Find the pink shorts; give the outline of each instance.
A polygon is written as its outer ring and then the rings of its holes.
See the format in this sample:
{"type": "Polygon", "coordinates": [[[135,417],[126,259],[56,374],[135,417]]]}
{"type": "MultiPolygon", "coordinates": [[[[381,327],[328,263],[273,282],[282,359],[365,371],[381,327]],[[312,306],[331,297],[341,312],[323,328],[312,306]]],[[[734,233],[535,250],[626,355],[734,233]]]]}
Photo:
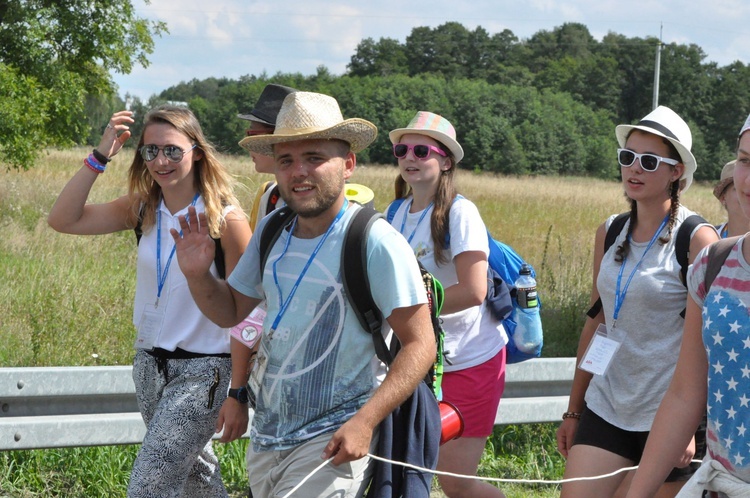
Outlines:
{"type": "Polygon", "coordinates": [[[477,366],[462,370],[443,373],[442,386],[443,399],[455,405],[461,413],[465,425],[462,437],[487,437],[492,434],[498,406],[504,390],[506,363],[506,350],[504,347],[495,357],[477,366]]]}

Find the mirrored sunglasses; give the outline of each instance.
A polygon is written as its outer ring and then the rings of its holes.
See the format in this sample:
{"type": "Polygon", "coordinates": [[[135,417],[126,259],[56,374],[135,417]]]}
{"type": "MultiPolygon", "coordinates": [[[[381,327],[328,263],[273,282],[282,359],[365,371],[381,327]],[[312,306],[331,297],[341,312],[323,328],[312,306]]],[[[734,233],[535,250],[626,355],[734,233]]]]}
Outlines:
{"type": "Polygon", "coordinates": [[[660,163],[663,162],[672,166],[677,165],[680,161],[670,158],[666,158],[653,154],[646,153],[640,154],[628,149],[617,149],[619,165],[623,167],[631,167],[637,158],[639,160],[641,167],[644,171],[653,172],[657,169],[660,163]]]}
{"type": "Polygon", "coordinates": [[[177,145],[167,145],[161,148],[154,144],[144,144],[139,150],[140,153],[143,159],[148,162],[155,160],[157,158],[159,151],[162,151],[165,157],[172,162],[177,162],[181,161],[185,153],[193,149],[197,147],[196,143],[187,151],[185,151],[177,145]]]}
{"type": "Polygon", "coordinates": [[[431,150],[444,157],[449,156],[446,152],[435,146],[418,144],[420,145],[412,145],[399,143],[397,144],[393,144],[393,153],[395,157],[400,159],[405,158],[409,151],[412,150],[415,157],[422,160],[427,159],[431,150]]]}

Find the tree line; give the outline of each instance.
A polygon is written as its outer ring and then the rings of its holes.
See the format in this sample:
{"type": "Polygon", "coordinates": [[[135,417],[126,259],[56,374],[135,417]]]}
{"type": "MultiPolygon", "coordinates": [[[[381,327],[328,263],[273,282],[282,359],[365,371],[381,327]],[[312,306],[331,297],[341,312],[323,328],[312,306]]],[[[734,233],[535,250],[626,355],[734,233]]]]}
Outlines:
{"type": "Polygon", "coordinates": [[[286,73],[247,75],[237,79],[213,78],[184,82],[164,90],[145,101],[126,95],[121,99],[107,75],[114,68],[127,73],[135,62],[147,66],[155,37],[167,32],[166,25],[137,18],[129,1],[118,2],[118,38],[90,28],[86,37],[73,36],[83,25],[96,27],[104,14],[111,15],[112,0],[67,0],[60,2],[29,0],[19,3],[0,2],[0,140],[0,161],[8,168],[29,168],[38,157],[40,146],[63,146],[97,143],[108,116],[128,103],[140,117],[151,107],[165,101],[185,101],[197,115],[208,137],[225,153],[244,154],[237,144],[244,134],[245,123],[235,116],[250,109],[267,83],[276,82],[304,90],[330,94],[338,99],[345,117],[362,117],[375,123],[381,131],[375,143],[359,156],[362,163],[393,163],[387,131],[405,125],[417,110],[430,110],[451,119],[466,153],[462,168],[506,174],[581,175],[615,179],[620,172],[614,157],[614,125],[633,122],[651,111],[656,49],[661,50],[659,103],[673,108],[690,123],[699,167],[695,179],[714,180],[735,151],[737,130],[750,110],[750,67],[739,61],[723,67],[707,61],[705,53],[696,45],[666,44],[660,47],[658,38],[631,38],[611,32],[598,42],[583,24],[568,23],[521,40],[509,30],[493,34],[481,27],[470,30],[455,22],[413,29],[403,42],[391,38],[363,39],[356,48],[344,75],[334,75],[322,65],[315,74],[286,73]]]}
{"type": "MultiPolygon", "coordinates": [[[[235,115],[250,108],[266,83],[273,82],[332,95],[338,99],[345,117],[363,117],[375,123],[381,131],[375,143],[359,156],[364,163],[393,163],[387,131],[405,125],[417,110],[429,110],[449,117],[466,152],[461,168],[505,174],[552,174],[617,178],[620,172],[615,159],[614,127],[621,123],[633,123],[652,109],[655,59],[659,43],[657,38],[630,38],[611,32],[598,42],[583,24],[568,23],[549,31],[541,30],[527,40],[519,40],[509,29],[494,35],[479,26],[472,31],[453,21],[435,28],[415,27],[403,43],[387,38],[361,40],[350,60],[346,74],[337,77],[321,66],[315,75],[287,74],[248,76],[235,80],[215,78],[185,82],[165,90],[143,109],[160,100],[185,101],[196,112],[210,138],[226,152],[242,153],[237,144],[245,126],[235,115]]],[[[750,111],[750,67],[739,61],[723,67],[708,61],[700,46],[673,44],[661,45],[659,104],[669,106],[686,119],[693,133],[693,150],[699,165],[695,179],[715,181],[724,163],[733,157],[737,131],[750,111]]]]}

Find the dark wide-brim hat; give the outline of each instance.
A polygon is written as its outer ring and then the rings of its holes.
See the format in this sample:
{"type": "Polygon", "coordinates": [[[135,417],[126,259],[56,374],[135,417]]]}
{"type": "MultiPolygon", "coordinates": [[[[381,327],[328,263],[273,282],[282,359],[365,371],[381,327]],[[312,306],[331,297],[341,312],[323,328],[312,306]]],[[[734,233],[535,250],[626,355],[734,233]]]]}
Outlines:
{"type": "Polygon", "coordinates": [[[692,182],[697,166],[696,161],[691,151],[692,141],[692,134],[686,122],[670,108],[663,106],[659,106],[635,125],[617,125],[615,132],[620,147],[625,147],[628,136],[634,130],[639,130],[665,138],[675,147],[685,168],[680,179],[686,182],[681,192],[687,191],[692,182]]]}
{"type": "Polygon", "coordinates": [[[278,114],[285,98],[289,94],[297,91],[296,89],[278,84],[269,84],[266,85],[252,110],[245,114],[238,114],[239,118],[272,126],[275,126],[278,114]]]}
{"type": "Polygon", "coordinates": [[[240,141],[239,145],[251,152],[272,156],[274,144],[313,139],[335,139],[344,141],[350,144],[351,151],[356,153],[364,149],[374,141],[377,135],[377,127],[371,122],[358,118],[344,119],[337,102],[333,97],[317,93],[297,91],[287,95],[279,112],[274,133],[270,135],[261,135],[249,136],[240,141]]]}

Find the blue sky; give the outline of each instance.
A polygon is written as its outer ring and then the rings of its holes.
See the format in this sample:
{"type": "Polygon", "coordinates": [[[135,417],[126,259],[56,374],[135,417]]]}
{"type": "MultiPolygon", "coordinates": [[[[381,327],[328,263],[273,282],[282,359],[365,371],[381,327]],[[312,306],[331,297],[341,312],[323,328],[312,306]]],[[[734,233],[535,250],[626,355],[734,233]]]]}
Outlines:
{"type": "Polygon", "coordinates": [[[112,74],[122,96],[129,93],[144,100],[179,82],[212,77],[238,78],[242,76],[294,72],[314,75],[318,66],[324,65],[334,74],[342,74],[361,39],[388,37],[403,42],[415,26],[435,27],[449,21],[459,22],[469,29],[481,26],[492,34],[509,28],[520,39],[527,39],[539,30],[551,30],[567,22],[578,22],[586,25],[593,36],[599,40],[610,31],[633,37],[661,36],[665,43],[696,44],[707,54],[706,61],[713,61],[723,66],[737,60],[750,64],[750,3],[746,0],[634,0],[630,1],[602,0],[478,0],[467,2],[440,0],[403,2],[395,0],[345,1],[335,0],[210,0],[152,0],[148,6],[143,0],[132,0],[139,17],[167,22],[170,33],[155,39],[155,48],[149,68],[136,66],[130,75],[112,74]]]}

